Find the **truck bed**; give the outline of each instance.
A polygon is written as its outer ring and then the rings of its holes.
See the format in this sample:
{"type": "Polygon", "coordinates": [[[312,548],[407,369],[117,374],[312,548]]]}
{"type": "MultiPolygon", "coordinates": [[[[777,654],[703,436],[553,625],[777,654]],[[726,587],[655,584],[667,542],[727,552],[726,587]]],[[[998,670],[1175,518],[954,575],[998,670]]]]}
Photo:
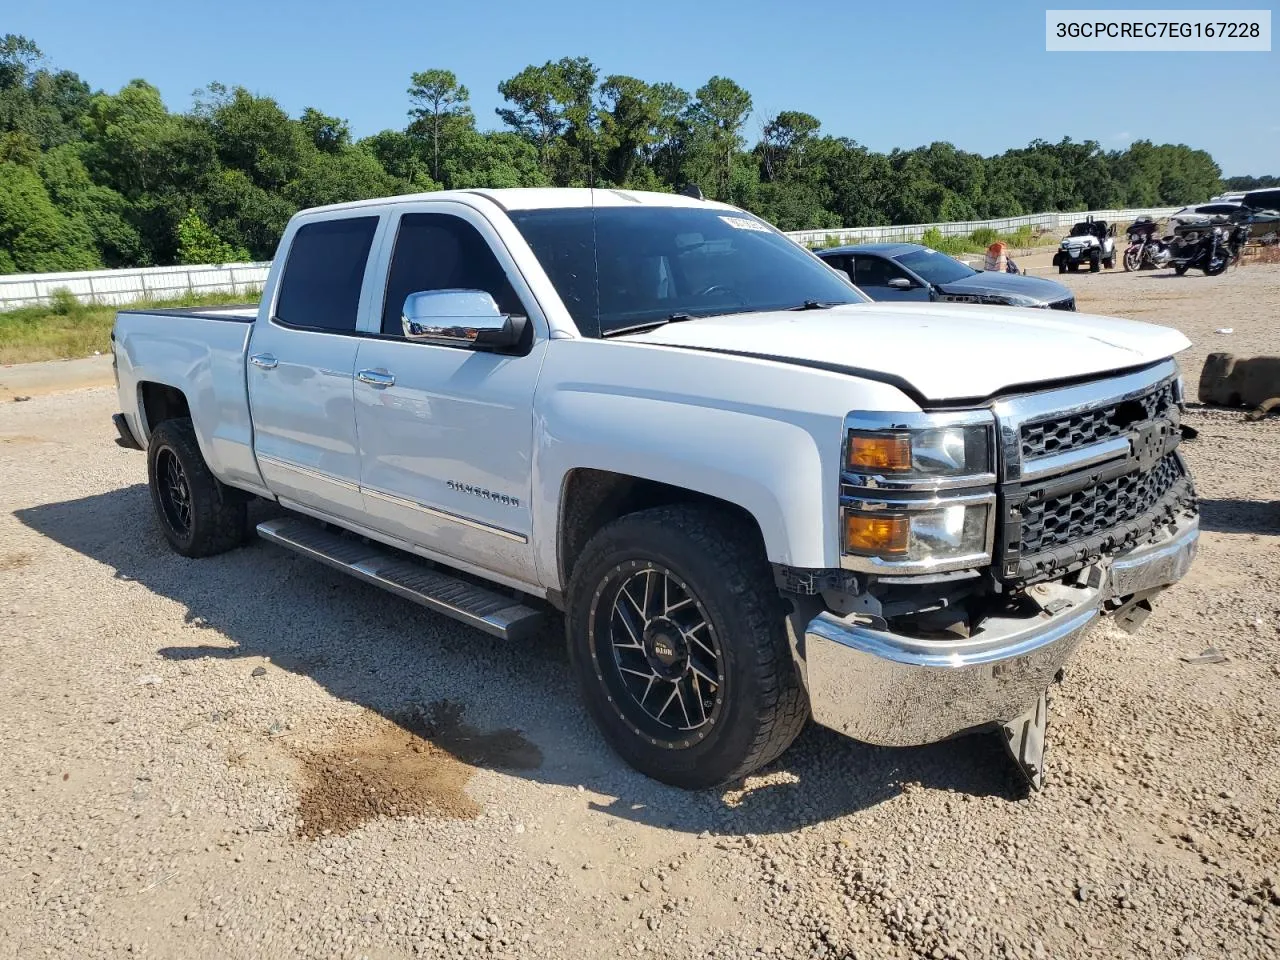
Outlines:
{"type": "Polygon", "coordinates": [[[150,434],[146,413],[147,397],[163,387],[180,391],[189,407],[202,453],[216,477],[258,493],[265,489],[253,455],[245,360],[257,310],[256,304],[119,311],[113,333],[121,411],[134,437],[145,446],[150,434]]]}

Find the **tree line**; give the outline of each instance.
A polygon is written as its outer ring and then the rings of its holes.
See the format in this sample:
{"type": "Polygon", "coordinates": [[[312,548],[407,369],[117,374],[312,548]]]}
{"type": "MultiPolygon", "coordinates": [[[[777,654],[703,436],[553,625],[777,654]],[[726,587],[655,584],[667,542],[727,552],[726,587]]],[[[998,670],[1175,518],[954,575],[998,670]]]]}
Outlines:
{"type": "Polygon", "coordinates": [[[347,121],[310,106],[293,118],[272,98],[216,83],[198,92],[187,112],[169,112],[154,85],[135,79],[115,93],[93,90],[76,72],[49,67],[33,40],[10,34],[0,40],[0,273],[269,259],[290,215],[306,206],[444,188],[543,186],[607,186],[670,191],[696,183],[706,195],[750,209],[785,230],[977,219],[1047,211],[1181,204],[1204,200],[1222,188],[1220,168],[1204,149],[1139,141],[1120,151],[1104,151],[1096,141],[1038,141],[988,158],[941,141],[909,150],[874,152],[852,139],[823,133],[818,117],[790,109],[765,118],[754,136],[747,126],[754,106],[749,92],[727,77],[714,76],[695,91],[601,71],[585,56],[532,65],[499,84],[501,129],[482,130],[472,110],[469,91],[450,70],[427,69],[410,77],[406,126],[354,140],[347,121]]]}

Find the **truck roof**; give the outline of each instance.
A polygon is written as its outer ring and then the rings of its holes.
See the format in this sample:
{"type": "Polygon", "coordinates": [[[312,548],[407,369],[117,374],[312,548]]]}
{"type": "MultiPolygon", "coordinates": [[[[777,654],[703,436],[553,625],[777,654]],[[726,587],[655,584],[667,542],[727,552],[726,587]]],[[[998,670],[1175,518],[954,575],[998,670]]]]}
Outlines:
{"type": "Polygon", "coordinates": [[[700,200],[679,194],[609,188],[505,188],[497,189],[452,190],[398,195],[308,208],[298,212],[307,214],[427,200],[464,199],[480,195],[506,210],[552,209],[634,205],[676,207],[711,207],[728,210],[737,208],[708,199],[700,200]]]}

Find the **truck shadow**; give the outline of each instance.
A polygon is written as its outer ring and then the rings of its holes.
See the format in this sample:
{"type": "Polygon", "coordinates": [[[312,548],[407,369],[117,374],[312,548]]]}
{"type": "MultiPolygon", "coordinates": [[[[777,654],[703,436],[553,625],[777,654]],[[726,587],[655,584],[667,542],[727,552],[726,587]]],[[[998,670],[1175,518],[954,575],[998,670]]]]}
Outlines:
{"type": "Polygon", "coordinates": [[[1216,499],[1205,499],[1200,501],[1200,525],[1203,530],[1227,533],[1245,533],[1259,535],[1280,535],[1280,501],[1254,500],[1222,498],[1216,499]]]}
{"type": "MultiPolygon", "coordinates": [[[[811,725],[785,755],[749,781],[730,789],[691,793],[659,784],[631,770],[605,746],[580,704],[564,651],[563,621],[556,615],[537,638],[519,645],[492,638],[301,557],[258,541],[225,555],[193,562],[172,553],[156,528],[147,487],[140,484],[106,493],[14,511],[20,523],[113,569],[115,579],[137,583],[185,608],[184,622],[201,630],[173,630],[173,638],[192,637],[194,643],[161,647],[155,654],[169,660],[266,658],[274,667],[309,677],[335,697],[361,706],[399,724],[408,712],[442,702],[464,705],[467,723],[478,730],[516,729],[540,750],[541,764],[519,769],[478,761],[514,776],[571,788],[580,786],[615,800],[592,805],[595,810],[627,820],[693,833],[762,834],[786,831],[868,809],[914,785],[972,795],[1018,800],[1026,791],[994,736],[972,736],[929,747],[897,750],[868,746],[811,725]]],[[[272,504],[254,504],[253,523],[280,513],[272,504]]]]}

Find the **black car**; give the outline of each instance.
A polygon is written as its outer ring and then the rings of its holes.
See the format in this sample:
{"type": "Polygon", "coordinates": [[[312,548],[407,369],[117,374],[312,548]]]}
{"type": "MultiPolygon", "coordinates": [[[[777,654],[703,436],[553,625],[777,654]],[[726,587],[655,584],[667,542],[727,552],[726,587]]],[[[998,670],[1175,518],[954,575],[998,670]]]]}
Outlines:
{"type": "Polygon", "coordinates": [[[920,301],[959,302],[1075,310],[1074,296],[1068,287],[1050,279],[1014,274],[975,270],[952,257],[919,244],[909,243],[880,243],[853,245],[815,251],[828,265],[847,274],[862,291],[876,301],[920,301]]]}

